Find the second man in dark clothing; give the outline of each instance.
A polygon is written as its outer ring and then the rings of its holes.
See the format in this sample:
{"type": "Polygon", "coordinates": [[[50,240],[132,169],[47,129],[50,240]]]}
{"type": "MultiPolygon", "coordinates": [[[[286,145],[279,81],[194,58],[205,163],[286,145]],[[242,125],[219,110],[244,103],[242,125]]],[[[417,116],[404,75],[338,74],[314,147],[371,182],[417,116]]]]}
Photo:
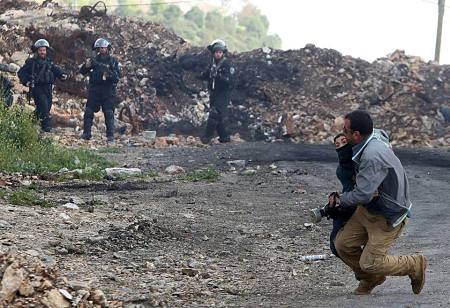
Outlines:
{"type": "Polygon", "coordinates": [[[18,72],[18,76],[22,84],[29,87],[29,95],[30,99],[33,98],[36,106],[36,115],[40,121],[42,130],[46,132],[51,131],[51,123],[50,112],[52,105],[52,95],[53,85],[56,79],[65,80],[67,79],[67,74],[58,66],[54,64],[48,57],[48,51],[50,48],[48,41],[44,39],[39,39],[32,45],[32,51],[35,53],[33,57],[26,60],[25,64],[18,72]]]}
{"type": "Polygon", "coordinates": [[[110,42],[103,38],[99,38],[94,43],[93,48],[97,53],[93,59],[89,59],[84,63],[80,69],[80,73],[84,75],[89,74],[89,83],[88,100],[84,116],[84,131],[81,138],[87,140],[91,139],[91,129],[93,122],[94,114],[102,109],[105,119],[107,141],[114,142],[114,103],[116,87],[120,77],[119,66],[117,60],[110,55],[111,47],[110,42]]]}
{"type": "Polygon", "coordinates": [[[233,88],[233,81],[235,70],[230,61],[226,58],[227,48],[226,44],[221,40],[215,40],[208,46],[208,50],[212,53],[213,57],[211,67],[201,75],[201,78],[208,81],[208,86],[210,97],[210,110],[207,122],[205,134],[201,139],[203,144],[209,144],[216,131],[218,132],[220,143],[225,143],[230,141],[229,135],[226,129],[226,124],[228,113],[228,108],[231,98],[231,92],[233,88]]]}

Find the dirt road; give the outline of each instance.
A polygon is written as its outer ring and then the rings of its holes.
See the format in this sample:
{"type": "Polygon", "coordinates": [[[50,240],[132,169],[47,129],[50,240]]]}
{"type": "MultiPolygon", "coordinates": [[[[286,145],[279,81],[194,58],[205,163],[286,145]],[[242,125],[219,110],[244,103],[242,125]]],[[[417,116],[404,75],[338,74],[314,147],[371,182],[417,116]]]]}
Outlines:
{"type": "Polygon", "coordinates": [[[428,280],[422,295],[413,295],[407,278],[390,278],[370,296],[357,297],[350,294],[357,284],[349,270],[336,258],[309,263],[299,260],[302,255],[330,253],[328,247],[329,221],[309,226],[308,210],[324,203],[328,192],[339,188],[334,173],[336,157],[332,147],[288,144],[243,143],[202,148],[187,148],[153,149],[129,148],[108,157],[120,164],[159,172],[159,176],[145,179],[81,183],[51,184],[46,187],[48,196],[62,204],[72,196],[80,198],[85,202],[79,211],[68,211],[59,207],[50,209],[30,208],[1,204],[2,218],[12,225],[1,233],[2,242],[23,250],[36,249],[43,259],[57,262],[68,279],[80,280],[105,290],[109,298],[124,300],[129,307],[160,305],[179,307],[231,306],[244,307],[449,307],[448,295],[450,258],[448,246],[450,183],[450,152],[443,150],[397,150],[409,174],[414,204],[414,213],[406,232],[396,243],[394,253],[424,252],[429,259],[428,280]],[[166,167],[173,164],[184,167],[187,171],[209,167],[220,171],[220,178],[214,182],[184,180],[163,174],[166,167]],[[246,160],[246,168],[254,171],[231,170],[227,162],[238,159],[246,160]],[[69,219],[62,218],[61,213],[69,214],[69,219]]]}

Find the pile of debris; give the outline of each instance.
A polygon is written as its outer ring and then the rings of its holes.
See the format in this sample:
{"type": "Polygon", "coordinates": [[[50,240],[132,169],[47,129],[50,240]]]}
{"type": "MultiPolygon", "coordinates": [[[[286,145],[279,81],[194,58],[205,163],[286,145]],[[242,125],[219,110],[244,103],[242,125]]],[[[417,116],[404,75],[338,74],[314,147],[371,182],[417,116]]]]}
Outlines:
{"type": "Polygon", "coordinates": [[[123,303],[114,301],[108,301],[104,293],[98,289],[90,288],[82,282],[71,281],[70,283],[66,278],[59,276],[58,271],[55,265],[46,265],[38,259],[39,252],[31,250],[22,253],[16,252],[0,253],[0,307],[52,307],[56,308],[69,307],[121,307],[123,303]]]}
{"type": "MultiPolygon", "coordinates": [[[[236,67],[236,86],[232,98],[230,130],[248,140],[272,140],[282,137],[290,137],[299,142],[327,143],[342,127],[342,115],[353,109],[360,108],[368,110],[374,117],[376,127],[382,127],[390,133],[394,144],[407,145],[446,146],[450,145],[450,109],[447,101],[450,96],[450,67],[423,62],[420,58],[405,55],[401,50],[371,63],[343,55],[334,50],[318,48],[309,44],[302,49],[283,51],[264,48],[244,53],[229,55],[236,67]]],[[[196,48],[160,25],[152,22],[112,16],[86,16],[55,6],[50,7],[28,6],[17,0],[14,10],[7,0],[0,5],[1,38],[0,43],[0,70],[15,72],[28,56],[27,52],[32,42],[41,37],[47,38],[55,50],[53,59],[71,72],[72,78],[64,83],[57,83],[54,113],[57,125],[80,129],[84,103],[86,102],[86,80],[77,73],[79,65],[92,55],[90,47],[97,37],[106,37],[112,41],[115,55],[120,62],[123,77],[119,85],[118,92],[121,102],[116,111],[122,134],[137,133],[144,129],[157,130],[159,135],[171,134],[199,135],[207,117],[208,97],[204,84],[196,78],[212,61],[205,48],[196,48]]],[[[99,129],[104,130],[103,117],[99,115],[99,129]]],[[[17,90],[26,90],[17,84],[17,90]]]]}

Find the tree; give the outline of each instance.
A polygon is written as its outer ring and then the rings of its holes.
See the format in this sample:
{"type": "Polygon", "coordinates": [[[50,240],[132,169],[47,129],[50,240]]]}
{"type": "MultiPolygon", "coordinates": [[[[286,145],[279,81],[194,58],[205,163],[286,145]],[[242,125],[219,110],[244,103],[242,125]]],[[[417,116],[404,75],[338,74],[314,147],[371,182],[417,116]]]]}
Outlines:
{"type": "Polygon", "coordinates": [[[193,22],[197,25],[198,28],[203,28],[204,25],[205,13],[200,9],[196,6],[194,6],[184,15],[185,19],[189,20],[193,22]]]}
{"type": "Polygon", "coordinates": [[[159,16],[167,7],[167,5],[163,3],[161,3],[161,1],[156,0],[152,0],[152,6],[151,4],[152,12],[151,14],[154,16],[159,16]]]}
{"type": "MultiPolygon", "coordinates": [[[[162,24],[193,44],[199,46],[206,46],[213,40],[219,38],[225,40],[230,50],[245,51],[265,46],[273,48],[281,48],[281,38],[277,35],[268,35],[269,21],[265,15],[255,6],[248,4],[239,12],[234,15],[225,15],[218,10],[210,11],[206,13],[194,5],[187,13],[183,14],[182,10],[176,5],[168,5],[159,0],[152,0],[151,13],[143,12],[141,6],[120,6],[116,12],[121,15],[126,16],[139,16],[162,24]]],[[[118,0],[120,4],[128,4],[135,3],[136,0],[118,0]]]]}
{"type": "Polygon", "coordinates": [[[218,10],[214,10],[207,13],[205,19],[205,30],[209,31],[213,31],[219,34],[223,31],[223,16],[218,10]]]}
{"type": "Polygon", "coordinates": [[[173,23],[179,19],[183,14],[182,10],[177,6],[175,5],[170,5],[162,12],[162,16],[163,16],[166,23],[170,25],[172,23],[173,23]]]}
{"type": "Polygon", "coordinates": [[[135,2],[128,0],[118,0],[118,6],[115,11],[116,14],[120,16],[127,16],[125,17],[132,16],[139,16],[142,14],[141,9],[137,6],[132,4],[135,4],[135,2]]]}

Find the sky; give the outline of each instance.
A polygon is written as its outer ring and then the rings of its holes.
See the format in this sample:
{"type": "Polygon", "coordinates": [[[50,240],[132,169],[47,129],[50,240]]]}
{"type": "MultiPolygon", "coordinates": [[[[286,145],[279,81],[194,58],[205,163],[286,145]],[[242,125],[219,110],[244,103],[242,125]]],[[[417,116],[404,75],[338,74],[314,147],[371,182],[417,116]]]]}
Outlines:
{"type": "MultiPolygon", "coordinates": [[[[270,33],[277,33],[283,40],[283,49],[299,49],[310,43],[318,47],[335,49],[344,54],[370,61],[383,57],[397,49],[405,50],[407,54],[419,56],[425,60],[433,60],[436,36],[438,7],[437,0],[250,0],[250,2],[260,8],[270,21],[270,33]]],[[[440,63],[445,64],[450,64],[450,1],[447,1],[444,17],[440,63]]]]}

